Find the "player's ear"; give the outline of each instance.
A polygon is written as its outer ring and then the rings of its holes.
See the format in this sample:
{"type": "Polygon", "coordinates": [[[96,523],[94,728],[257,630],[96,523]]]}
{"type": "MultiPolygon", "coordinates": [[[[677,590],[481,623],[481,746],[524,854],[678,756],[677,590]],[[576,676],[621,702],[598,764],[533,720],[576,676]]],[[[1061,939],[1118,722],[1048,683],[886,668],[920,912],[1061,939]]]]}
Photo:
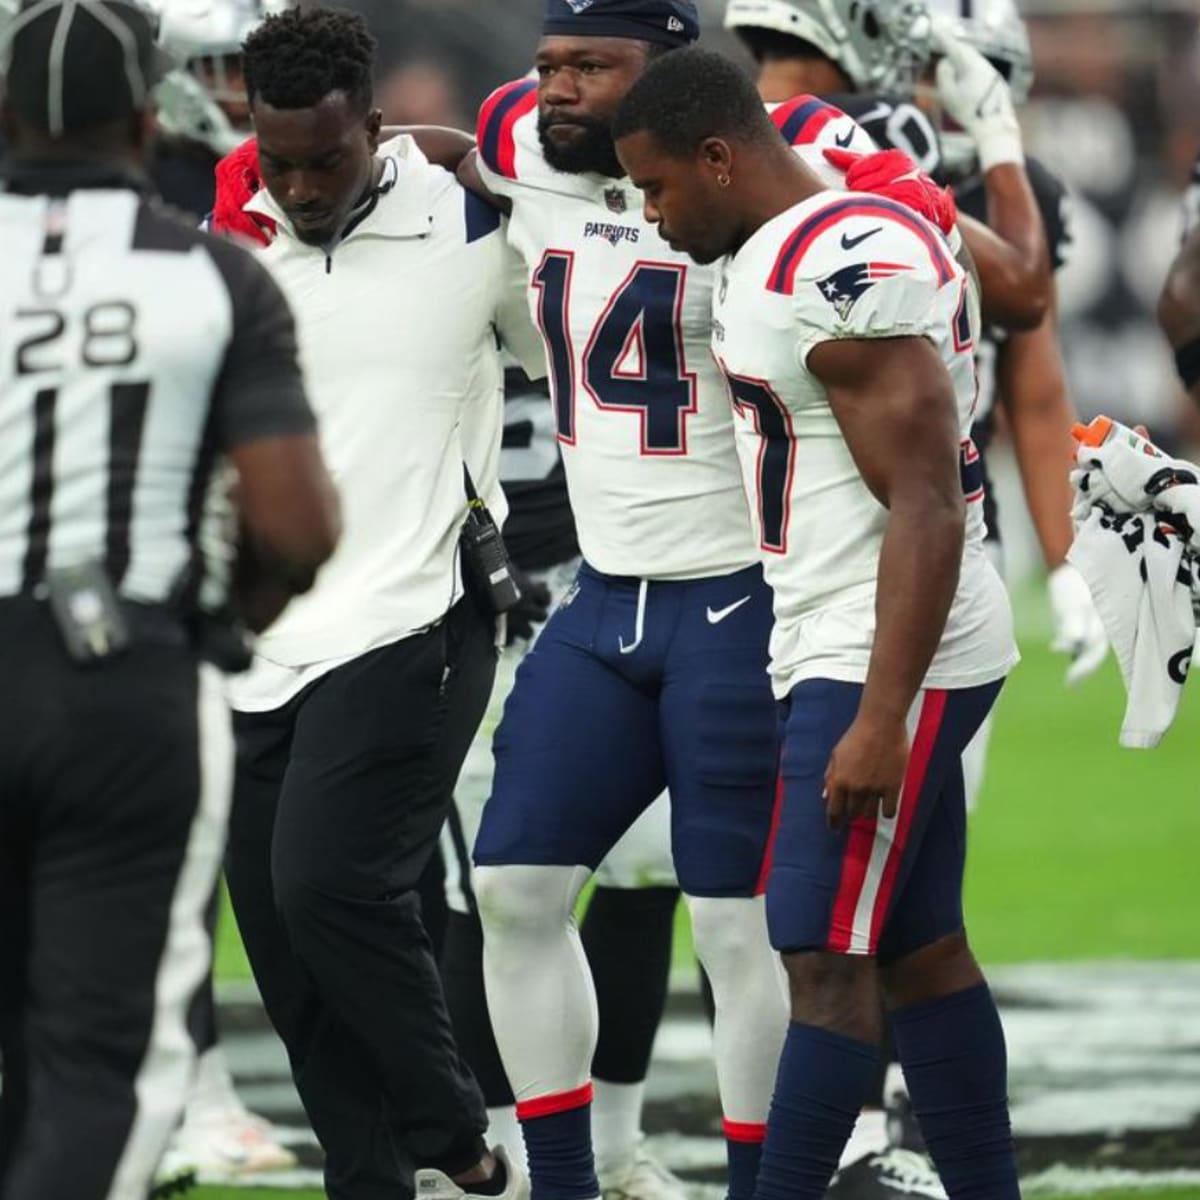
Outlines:
{"type": "Polygon", "coordinates": [[[383,116],[381,110],[376,108],[369,111],[365,120],[365,129],[371,154],[375,153],[379,146],[383,116]]]}
{"type": "Polygon", "coordinates": [[[728,143],[722,139],[714,137],[708,137],[701,145],[701,160],[706,169],[717,179],[729,179],[732,167],[732,154],[728,143]]]}

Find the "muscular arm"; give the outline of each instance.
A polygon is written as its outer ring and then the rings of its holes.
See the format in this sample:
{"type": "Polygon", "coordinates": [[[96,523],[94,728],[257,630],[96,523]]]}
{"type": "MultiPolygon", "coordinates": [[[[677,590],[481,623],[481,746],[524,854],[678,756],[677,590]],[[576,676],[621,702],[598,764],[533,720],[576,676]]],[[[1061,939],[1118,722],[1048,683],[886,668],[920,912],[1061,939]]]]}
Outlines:
{"type": "Polygon", "coordinates": [[[1069,432],[1076,417],[1068,393],[1058,338],[1056,306],[1053,302],[1046,319],[1037,330],[1013,334],[1000,350],[997,365],[998,393],[1008,416],[1028,508],[1048,570],[1052,571],[1063,563],[1074,536],[1071,518],[1072,492],[1069,479],[1074,443],[1069,432]]]}
{"type": "Polygon", "coordinates": [[[808,365],[827,388],[830,404],[864,481],[889,514],[878,571],[875,641],[860,715],[904,722],[940,642],[957,586],[963,548],[965,513],[960,472],[960,441],[954,389],[946,369],[931,343],[918,337],[879,340],[826,342],[809,353],[808,365]]]}
{"type": "Polygon", "coordinates": [[[960,227],[981,275],[983,316],[988,322],[1013,331],[1036,329],[1051,306],[1053,277],[1043,220],[1023,165],[1007,163],[992,167],[984,176],[988,217],[988,226],[960,215],[960,227]]]}
{"type": "MultiPolygon", "coordinates": [[[[1159,323],[1176,353],[1183,349],[1200,341],[1200,226],[1190,234],[1172,264],[1159,299],[1157,314],[1159,323]]],[[[1192,398],[1200,405],[1200,379],[1189,388],[1192,398]]],[[[1200,357],[1200,348],[1194,353],[1200,357]]]]}
{"type": "Polygon", "coordinates": [[[875,638],[863,695],[855,723],[834,752],[827,777],[829,812],[832,822],[870,811],[882,796],[885,814],[895,813],[907,759],[906,719],[938,647],[958,585],[965,534],[965,512],[960,473],[960,440],[953,384],[933,345],[923,338],[825,342],[810,352],[807,365],[827,388],[830,404],[863,480],[889,513],[878,567],[875,638]]]}
{"type": "Polygon", "coordinates": [[[479,172],[477,160],[478,151],[474,148],[462,161],[458,168],[457,174],[460,184],[477,195],[505,215],[511,215],[512,202],[509,197],[497,195],[488,188],[479,172]]]}
{"type": "Polygon", "coordinates": [[[456,172],[463,160],[474,149],[475,143],[473,136],[459,130],[438,126],[386,126],[381,131],[381,140],[386,141],[401,135],[410,135],[430,163],[441,166],[452,173],[456,172]]]}

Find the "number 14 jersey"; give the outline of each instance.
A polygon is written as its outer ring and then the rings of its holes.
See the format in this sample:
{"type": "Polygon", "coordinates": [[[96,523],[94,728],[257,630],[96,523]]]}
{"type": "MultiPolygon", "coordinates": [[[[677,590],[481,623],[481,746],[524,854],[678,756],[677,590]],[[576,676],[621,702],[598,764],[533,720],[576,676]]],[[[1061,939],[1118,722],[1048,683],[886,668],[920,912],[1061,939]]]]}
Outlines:
{"type": "MultiPolygon", "coordinates": [[[[544,159],[537,135],[536,82],[524,80],[502,86],[483,104],[479,125],[479,172],[490,190],[513,201],[508,237],[530,269],[529,302],[545,341],[556,421],[582,553],[596,570],[610,575],[669,580],[724,575],[751,565],[759,556],[738,465],[729,394],[711,353],[713,271],[670,249],[643,215],[641,194],[628,180],[555,171],[544,159]]],[[[821,102],[806,96],[779,107],[772,115],[780,129],[831,182],[841,182],[825,165],[819,149],[835,144],[869,152],[874,145],[850,119],[821,102]]]]}

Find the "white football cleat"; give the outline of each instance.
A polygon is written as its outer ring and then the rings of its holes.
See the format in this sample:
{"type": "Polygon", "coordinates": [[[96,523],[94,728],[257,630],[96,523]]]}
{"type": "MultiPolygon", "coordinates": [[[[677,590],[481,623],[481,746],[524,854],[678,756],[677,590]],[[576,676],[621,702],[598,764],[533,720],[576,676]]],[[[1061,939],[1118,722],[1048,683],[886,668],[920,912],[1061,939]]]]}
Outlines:
{"type": "Polygon", "coordinates": [[[638,1144],[632,1158],[612,1163],[597,1161],[597,1173],[603,1200],[687,1200],[687,1192],[683,1183],[652,1155],[642,1139],[638,1144]]]}
{"type": "Polygon", "coordinates": [[[530,1200],[530,1184],[528,1176],[512,1162],[506,1150],[498,1145],[491,1149],[496,1159],[504,1165],[507,1176],[506,1189],[497,1196],[484,1197],[478,1193],[473,1193],[457,1183],[442,1171],[432,1168],[419,1168],[414,1175],[414,1190],[416,1200],[530,1200]]]}
{"type": "Polygon", "coordinates": [[[292,1169],[298,1163],[294,1153],[276,1141],[274,1131],[269,1122],[239,1106],[235,1109],[206,1113],[194,1118],[189,1114],[171,1139],[163,1167],[176,1169],[189,1168],[203,1182],[225,1182],[260,1173],[292,1169]]]}

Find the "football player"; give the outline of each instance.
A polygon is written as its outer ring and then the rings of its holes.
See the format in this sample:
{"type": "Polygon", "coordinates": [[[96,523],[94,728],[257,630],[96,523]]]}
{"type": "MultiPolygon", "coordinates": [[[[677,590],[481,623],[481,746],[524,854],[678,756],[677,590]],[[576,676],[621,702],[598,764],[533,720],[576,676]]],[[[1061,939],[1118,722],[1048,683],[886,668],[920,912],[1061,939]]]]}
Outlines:
{"type": "Polygon", "coordinates": [[[1171,343],[1181,381],[1194,399],[1200,404],[1200,157],[1194,166],[1191,183],[1185,195],[1183,243],[1171,267],[1160,298],[1158,309],[1159,322],[1171,343]]]}
{"type": "MultiPolygon", "coordinates": [[[[850,0],[728,0],[725,23],[739,35],[759,65],[759,91],[767,101],[782,101],[804,91],[821,95],[853,115],[879,145],[900,149],[931,174],[940,166],[939,138],[927,116],[913,102],[914,87],[931,53],[932,28],[927,0],[886,0],[869,6],[850,0]]],[[[1022,169],[1020,134],[1002,88],[993,91],[991,78],[980,81],[960,106],[967,121],[987,132],[986,179],[992,237],[975,222],[959,223],[984,282],[984,315],[1010,328],[1036,328],[1049,305],[1050,272],[1044,241],[1038,229],[1036,203],[1022,169]],[[983,117],[975,113],[974,105],[984,98],[983,117]]]]}
{"type": "MultiPolygon", "coordinates": [[[[708,349],[712,276],[658,238],[616,159],[607,123],[620,99],[649,62],[692,41],[699,31],[695,7],[685,0],[550,0],[534,80],[519,80],[494,92],[481,111],[476,183],[512,211],[508,235],[530,268],[532,302],[546,342],[557,428],[585,566],[519,671],[496,741],[496,780],[475,847],[477,898],[485,932],[485,974],[492,1020],[525,1135],[535,1195],[587,1200],[599,1194],[589,1139],[590,1067],[595,1042],[594,995],[571,915],[580,887],[621,834],[667,785],[676,871],[691,910],[697,950],[712,980],[717,1004],[716,1053],[734,1198],[750,1196],[785,1019],[783,990],[764,935],[760,883],[775,801],[776,712],[765,675],[771,611],[738,472],[728,398],[708,349]]],[[[807,123],[811,148],[875,149],[853,122],[819,104],[824,119],[807,123]]]]}
{"type": "Polygon", "coordinates": [[[201,220],[213,208],[215,167],[219,159],[240,144],[250,134],[250,118],[241,65],[241,44],[268,13],[268,5],[259,0],[153,0],[159,15],[159,42],[177,65],[160,84],[157,97],[160,130],[152,167],[154,185],[167,202],[201,220]]]}
{"type": "Polygon", "coordinates": [[[882,985],[917,1113],[951,1199],[1016,1200],[1019,1194],[1007,1105],[1004,1037],[993,999],[967,944],[961,909],[965,810],[962,755],[1018,658],[1005,588],[986,554],[977,458],[969,439],[975,391],[973,351],[979,315],[973,287],[938,230],[908,209],[881,198],[835,192],[781,147],[749,81],[727,60],[691,49],[654,63],[627,95],[612,126],[621,162],[645,197],[645,217],[669,243],[703,265],[720,261],[713,310],[713,352],[727,378],[735,409],[743,471],[776,610],[770,662],[776,695],[787,707],[782,763],[783,802],[767,889],[767,922],[791,983],[792,1019],[780,1065],[755,1195],[760,1200],[818,1200],[826,1189],[878,1070],[882,985]]]}

